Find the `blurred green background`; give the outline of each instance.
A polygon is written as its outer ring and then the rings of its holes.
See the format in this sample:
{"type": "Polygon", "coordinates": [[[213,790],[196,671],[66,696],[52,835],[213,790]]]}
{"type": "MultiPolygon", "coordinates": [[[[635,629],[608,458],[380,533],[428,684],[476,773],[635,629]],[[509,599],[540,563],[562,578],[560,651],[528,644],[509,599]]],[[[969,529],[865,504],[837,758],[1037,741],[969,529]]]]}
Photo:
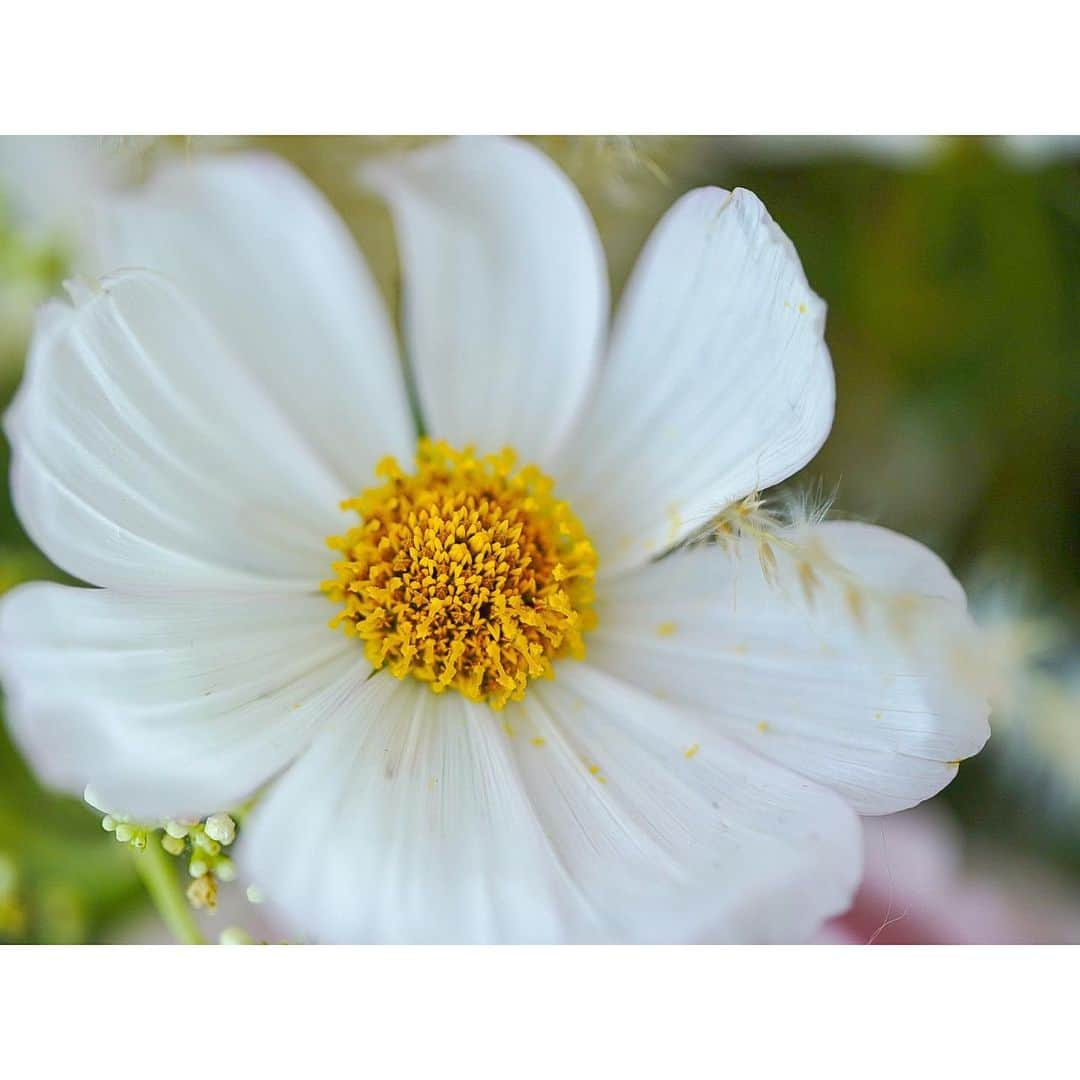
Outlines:
{"type": "MultiPolygon", "coordinates": [[[[837,489],[838,512],[890,526],[926,542],[947,560],[979,605],[1005,595],[1007,621],[1042,620],[1058,634],[1056,648],[1038,662],[1040,677],[1061,683],[1065,713],[1042,721],[1039,701],[1016,705],[1007,736],[964,768],[945,796],[965,828],[983,845],[1020,846],[1071,878],[1080,897],[1080,739],[1045,724],[1075,726],[1077,656],[1080,426],[1077,415],[1080,361],[1080,143],[971,138],[931,139],[543,137],[537,140],[578,182],[602,230],[617,291],[651,225],[681,192],[704,183],[755,190],[796,245],[812,286],[829,304],[828,338],[839,384],[836,424],[825,449],[800,479],[837,489]]],[[[63,942],[116,938],[145,905],[129,852],[101,830],[97,816],[73,801],[43,793],[0,734],[0,941],[63,942]]],[[[398,280],[388,216],[352,181],[357,161],[402,140],[316,137],[251,140],[102,140],[100,152],[117,155],[136,180],[162,155],[222,152],[252,140],[293,160],[328,193],[355,232],[392,304],[397,302],[398,280]]],[[[35,299],[55,288],[64,272],[66,240],[57,233],[26,233],[9,200],[0,214],[0,291],[35,299]]],[[[60,577],[30,546],[13,515],[5,486],[0,499],[0,588],[37,577],[60,577]]],[[[17,385],[26,330],[7,302],[0,305],[0,365],[5,406],[17,385]]]]}

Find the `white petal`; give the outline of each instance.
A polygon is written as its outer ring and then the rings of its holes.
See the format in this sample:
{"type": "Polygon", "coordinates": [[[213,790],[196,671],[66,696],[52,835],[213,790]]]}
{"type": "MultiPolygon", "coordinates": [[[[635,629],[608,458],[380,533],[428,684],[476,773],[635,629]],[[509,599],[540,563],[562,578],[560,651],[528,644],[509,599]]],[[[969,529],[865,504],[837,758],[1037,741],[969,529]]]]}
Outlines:
{"type": "Polygon", "coordinates": [[[773,587],[764,581],[754,549],[748,544],[735,559],[712,546],[683,550],[610,584],[601,599],[598,628],[588,637],[589,661],[655,694],[707,714],[716,729],[738,737],[755,750],[841,792],[861,813],[885,813],[907,807],[938,792],[955,774],[957,761],[978,752],[988,735],[986,702],[965,684],[956,649],[973,632],[959,585],[937,557],[916,542],[884,529],[853,523],[829,523],[814,530],[830,557],[857,575],[870,589],[860,621],[849,607],[843,586],[825,576],[810,609],[780,560],[781,581],[773,587]],[[904,629],[905,595],[921,597],[904,629]]]}
{"type": "Polygon", "coordinates": [[[850,902],[860,867],[860,834],[855,816],[836,796],[716,736],[689,760],[681,743],[702,730],[691,719],[582,666],[564,664],[555,683],[538,685],[501,716],[450,693],[437,698],[416,681],[374,676],[257,808],[238,858],[298,930],[325,941],[410,942],[752,941],[801,940],[850,902]],[[607,783],[589,773],[590,757],[602,761],[607,783]]]}
{"type": "Polygon", "coordinates": [[[0,667],[8,697],[8,718],[17,741],[41,775],[55,786],[79,793],[89,784],[110,809],[145,817],[204,814],[235,805],[281,769],[306,745],[312,730],[348,684],[365,679],[371,669],[354,643],[328,629],[325,597],[233,592],[221,594],[188,592],[141,598],[113,592],[37,583],[15,589],[0,604],[0,667]]]}
{"type": "Polygon", "coordinates": [[[743,190],[700,189],[680,199],[655,229],[628,284],[614,327],[610,354],[585,419],[563,448],[557,468],[561,494],[569,499],[597,542],[602,575],[636,564],[666,549],[729,502],[787,478],[812,458],[827,436],[833,418],[834,384],[830,359],[823,338],[826,305],[811,292],[792,245],[753,194],[743,190]]]}
{"type": "Polygon", "coordinates": [[[13,494],[18,514],[35,542],[63,569],[95,584],[147,589],[267,583],[310,589],[327,576],[330,560],[324,539],[346,522],[337,504],[346,494],[195,310],[170,284],[152,274],[132,270],[106,280],[98,291],[76,291],[77,308],[57,302],[44,309],[31,345],[27,374],[5,426],[14,449],[13,494]]]}
{"type": "Polygon", "coordinates": [[[393,331],[373,279],[349,232],[320,192],[289,164],[265,153],[200,158],[164,167],[144,189],[113,197],[101,211],[96,255],[102,273],[136,265],[162,273],[187,293],[351,495],[371,483],[376,462],[388,453],[411,458],[415,438],[393,331]]]}
{"type": "Polygon", "coordinates": [[[513,773],[506,738],[493,712],[452,692],[437,697],[419,681],[378,673],[354,692],[296,765],[277,782],[253,814],[236,856],[248,877],[257,882],[271,904],[302,936],[330,942],[421,943],[555,940],[558,936],[558,880],[551,880],[552,862],[513,773]]]}
{"type": "Polygon", "coordinates": [[[365,171],[365,180],[389,200],[397,228],[405,281],[405,335],[429,433],[460,447],[473,442],[484,452],[513,446],[525,461],[545,464],[577,414],[595,370],[607,316],[607,283],[603,254],[592,219],[575,187],[543,153],[525,143],[505,138],[468,138],[446,141],[413,153],[373,163],[365,171]]]}
{"type": "Polygon", "coordinates": [[[563,663],[554,682],[537,684],[509,717],[516,726],[514,749],[530,798],[565,871],[605,925],[608,939],[655,942],[797,942],[807,939],[825,919],[848,908],[861,871],[860,832],[855,815],[830,792],[754,755],[691,716],[585,664],[563,663]]]}

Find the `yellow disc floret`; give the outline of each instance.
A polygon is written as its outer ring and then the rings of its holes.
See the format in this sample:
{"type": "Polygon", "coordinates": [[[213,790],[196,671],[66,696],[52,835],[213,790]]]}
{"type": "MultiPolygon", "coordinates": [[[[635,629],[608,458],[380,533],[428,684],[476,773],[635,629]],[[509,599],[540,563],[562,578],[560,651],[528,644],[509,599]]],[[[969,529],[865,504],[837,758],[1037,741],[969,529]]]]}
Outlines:
{"type": "Polygon", "coordinates": [[[369,662],[401,678],[412,674],[438,692],[453,687],[472,700],[485,700],[496,709],[523,696],[530,678],[551,677],[554,658],[584,656],[583,632],[591,626],[596,553],[568,504],[553,497],[553,481],[535,466],[517,467],[513,451],[483,456],[423,438],[418,447],[415,472],[405,473],[394,458],[383,459],[376,471],[384,482],[341,504],[360,515],[360,525],[326,542],[342,556],[333,566],[335,577],[321,586],[330,599],[343,607],[329,624],[363,640],[369,662]]]}

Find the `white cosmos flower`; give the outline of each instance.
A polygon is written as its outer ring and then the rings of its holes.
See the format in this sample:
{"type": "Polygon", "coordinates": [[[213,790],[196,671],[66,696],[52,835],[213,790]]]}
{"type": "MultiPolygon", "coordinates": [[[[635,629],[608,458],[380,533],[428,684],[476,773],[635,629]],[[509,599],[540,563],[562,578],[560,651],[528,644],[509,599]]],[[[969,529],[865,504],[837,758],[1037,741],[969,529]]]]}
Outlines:
{"type": "Polygon", "coordinates": [[[810,291],[792,245],[749,191],[697,190],[678,200],[649,240],[610,331],[602,248],[580,196],[542,152],[511,139],[451,139],[371,167],[366,179],[393,207],[404,268],[404,341],[427,434],[483,456],[511,446],[534,473],[428,447],[427,470],[410,479],[417,435],[391,324],[348,232],[316,191],[280,160],[249,154],[172,166],[143,191],[112,200],[101,218],[100,259],[115,272],[41,312],[24,384],[8,418],[16,507],[31,536],[59,566],[101,589],[26,585],[3,602],[2,661],[14,734],[46,780],[138,817],[202,817],[264,791],[236,846],[238,863],[300,932],[328,941],[798,941],[848,904],[861,872],[858,813],[888,813],[936,793],[987,737],[985,706],[952,678],[942,641],[967,627],[963,593],[941,562],[918,544],[879,528],[847,523],[806,527],[803,542],[858,577],[871,599],[918,593],[934,614],[906,644],[852,608],[850,579],[816,577],[812,606],[800,599],[796,561],[778,558],[773,585],[746,559],[711,545],[670,550],[728,503],[789,477],[815,454],[831,427],[834,393],[821,300],[810,291]],[[366,490],[365,529],[339,505],[366,490]]]}

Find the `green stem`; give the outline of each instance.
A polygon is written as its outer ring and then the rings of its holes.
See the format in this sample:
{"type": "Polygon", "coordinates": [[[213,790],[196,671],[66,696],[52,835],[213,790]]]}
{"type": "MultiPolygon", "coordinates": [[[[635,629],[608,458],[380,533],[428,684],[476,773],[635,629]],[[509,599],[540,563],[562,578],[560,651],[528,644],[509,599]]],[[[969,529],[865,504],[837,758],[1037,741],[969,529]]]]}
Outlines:
{"type": "Polygon", "coordinates": [[[176,940],[184,944],[206,944],[178,882],[174,864],[160,846],[160,838],[155,832],[148,835],[146,848],[135,853],[135,865],[150,896],[163,920],[176,940]]]}

